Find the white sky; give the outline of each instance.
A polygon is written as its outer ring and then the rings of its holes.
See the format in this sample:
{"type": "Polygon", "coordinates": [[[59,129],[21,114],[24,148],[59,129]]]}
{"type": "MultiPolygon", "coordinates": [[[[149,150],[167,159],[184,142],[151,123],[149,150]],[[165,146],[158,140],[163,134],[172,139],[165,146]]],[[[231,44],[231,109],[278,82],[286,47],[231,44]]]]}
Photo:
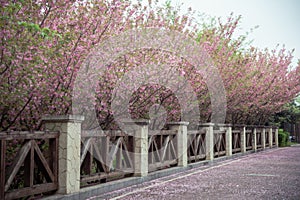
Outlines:
{"type": "MultiPolygon", "coordinates": [[[[244,34],[252,28],[259,24],[259,28],[255,29],[248,37],[251,41],[253,39],[252,45],[263,49],[265,48],[274,49],[277,44],[282,45],[284,44],[287,50],[295,49],[293,63],[294,66],[300,58],[300,0],[172,0],[172,4],[174,5],[183,3],[183,9],[186,10],[189,6],[194,10],[204,13],[211,16],[221,17],[225,20],[230,14],[232,12],[236,15],[242,15],[240,26],[240,30],[241,34],[244,34]]],[[[161,2],[165,2],[164,0],[160,0],[161,2]]]]}
{"type": "MultiPolygon", "coordinates": [[[[237,33],[244,35],[257,25],[260,26],[256,29],[247,37],[248,41],[253,40],[252,45],[264,49],[264,48],[273,49],[279,44],[279,48],[284,45],[287,50],[295,49],[293,54],[294,58],[292,64],[295,66],[300,58],[300,0],[171,0],[172,5],[182,5],[182,10],[185,11],[190,7],[194,10],[213,17],[220,17],[225,20],[233,12],[235,16],[241,15],[242,17],[239,25],[239,29],[237,33]]],[[[132,0],[135,1],[141,1],[147,5],[148,0],[132,0]]],[[[158,0],[162,4],[168,0],[158,0]]]]}

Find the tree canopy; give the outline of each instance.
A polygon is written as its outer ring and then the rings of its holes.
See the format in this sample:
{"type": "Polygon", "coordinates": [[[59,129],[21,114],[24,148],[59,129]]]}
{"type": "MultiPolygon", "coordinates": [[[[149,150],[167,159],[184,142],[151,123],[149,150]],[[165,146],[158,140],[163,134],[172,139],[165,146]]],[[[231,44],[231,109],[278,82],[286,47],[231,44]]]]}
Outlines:
{"type": "MultiPolygon", "coordinates": [[[[300,93],[300,63],[296,66],[291,67],[292,53],[283,47],[272,50],[262,50],[246,44],[246,38],[242,36],[236,39],[233,35],[240,21],[240,16],[229,15],[227,21],[217,20],[210,24],[196,21],[192,11],[182,14],[168,2],[164,7],[151,2],[146,6],[126,0],[96,0],[82,1],[76,0],[58,1],[36,0],[34,1],[1,1],[0,33],[1,41],[0,66],[0,130],[17,129],[36,129],[40,127],[41,116],[48,114],[65,114],[72,113],[72,93],[77,74],[88,55],[95,47],[112,37],[129,30],[154,27],[181,33],[197,42],[197,45],[208,53],[221,76],[226,93],[227,105],[226,123],[265,124],[273,114],[281,111],[284,107],[288,103],[300,93]]],[[[115,117],[111,110],[114,89],[121,78],[131,71],[138,73],[133,78],[140,75],[135,69],[143,65],[167,65],[177,70],[179,78],[187,80],[196,95],[200,114],[196,120],[202,122],[209,122],[211,118],[211,97],[204,78],[188,60],[162,49],[139,49],[131,52],[113,61],[105,70],[105,76],[99,77],[94,77],[97,82],[95,107],[98,122],[103,129],[116,128],[115,117]]],[[[154,84],[145,84],[133,93],[130,100],[129,109],[132,118],[149,118],[154,105],[159,105],[156,110],[166,117],[166,121],[180,121],[180,112],[181,106],[173,90],[164,85],[154,84]]]]}

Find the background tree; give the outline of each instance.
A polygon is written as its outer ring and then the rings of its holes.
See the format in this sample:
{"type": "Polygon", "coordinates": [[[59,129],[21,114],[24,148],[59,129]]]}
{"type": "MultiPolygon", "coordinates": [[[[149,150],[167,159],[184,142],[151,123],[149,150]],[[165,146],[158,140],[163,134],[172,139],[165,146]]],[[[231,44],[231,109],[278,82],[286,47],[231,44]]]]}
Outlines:
{"type": "Polygon", "coordinates": [[[296,124],[300,122],[300,105],[298,104],[294,101],[291,102],[285,105],[284,106],[280,112],[276,113],[270,118],[270,122],[278,126],[283,127],[285,123],[292,124],[296,124]]]}
{"type": "MultiPolygon", "coordinates": [[[[175,8],[168,2],[163,6],[159,6],[154,2],[150,1],[147,7],[124,0],[79,1],[73,0],[62,2],[40,0],[38,1],[1,1],[0,36],[1,40],[0,69],[0,130],[15,129],[39,129],[41,116],[45,114],[63,114],[72,113],[71,106],[71,96],[78,70],[88,54],[95,46],[110,37],[134,28],[156,27],[179,32],[196,40],[201,48],[205,49],[212,58],[222,77],[227,93],[227,122],[231,123],[264,124],[268,121],[269,117],[282,109],[284,105],[299,94],[300,88],[300,65],[291,67],[292,52],[288,52],[285,48],[272,50],[260,50],[246,44],[244,35],[237,39],[232,36],[240,21],[240,17],[229,16],[227,21],[216,20],[209,24],[199,25],[190,11],[185,14],[179,14],[179,8],[175,8]]],[[[97,89],[96,104],[97,116],[102,128],[118,128],[114,122],[114,117],[111,111],[112,92],[118,80],[127,72],[143,64],[168,64],[176,69],[182,77],[188,80],[197,96],[200,113],[199,121],[205,122],[210,121],[211,115],[209,92],[202,77],[188,61],[169,52],[152,49],[142,49],[123,56],[108,66],[105,77],[96,77],[100,84],[97,89]]],[[[180,107],[173,92],[162,85],[145,85],[133,94],[130,106],[130,111],[133,118],[149,118],[149,110],[153,104],[160,102],[167,111],[167,121],[180,120],[180,107]]]]}

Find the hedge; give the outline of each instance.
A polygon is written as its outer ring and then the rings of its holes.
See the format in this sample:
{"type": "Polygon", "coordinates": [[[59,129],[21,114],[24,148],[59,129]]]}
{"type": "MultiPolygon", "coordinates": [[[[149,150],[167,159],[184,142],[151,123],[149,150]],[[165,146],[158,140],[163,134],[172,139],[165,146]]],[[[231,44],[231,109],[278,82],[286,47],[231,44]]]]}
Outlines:
{"type": "Polygon", "coordinates": [[[279,129],[278,133],[278,137],[279,147],[282,147],[289,146],[289,134],[290,136],[289,132],[284,131],[283,129],[279,129]]]}

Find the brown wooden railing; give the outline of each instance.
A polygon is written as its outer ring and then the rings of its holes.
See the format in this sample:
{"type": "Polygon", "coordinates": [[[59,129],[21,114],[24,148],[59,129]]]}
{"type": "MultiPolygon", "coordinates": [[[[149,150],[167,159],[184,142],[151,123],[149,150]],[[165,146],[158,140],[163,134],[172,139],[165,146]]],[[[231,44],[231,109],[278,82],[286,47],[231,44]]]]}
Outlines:
{"type": "Polygon", "coordinates": [[[81,136],[82,140],[81,155],[80,159],[81,173],[81,187],[88,186],[99,183],[118,179],[123,178],[133,173],[133,164],[132,157],[129,153],[133,151],[132,149],[133,145],[133,136],[125,133],[121,131],[99,131],[94,133],[88,132],[83,132],[81,136]]]}
{"type": "Polygon", "coordinates": [[[202,130],[193,130],[195,131],[189,130],[187,133],[187,138],[188,142],[187,146],[188,150],[187,149],[188,162],[190,163],[199,161],[207,159],[206,158],[206,149],[205,142],[206,132],[202,130]]]}
{"type": "Polygon", "coordinates": [[[160,131],[152,131],[149,133],[148,142],[148,164],[149,162],[148,168],[149,172],[155,171],[161,169],[168,168],[177,164],[176,137],[177,131],[171,130],[162,130],[160,131]]]}
{"type": "Polygon", "coordinates": [[[269,131],[265,131],[265,146],[268,147],[269,147],[269,139],[270,135],[269,137],[269,131]]]}
{"type": "Polygon", "coordinates": [[[214,135],[213,137],[214,143],[214,157],[216,157],[225,156],[226,154],[226,131],[222,130],[215,130],[213,131],[214,135]]]}
{"type": "Polygon", "coordinates": [[[58,142],[59,132],[0,132],[0,153],[1,157],[0,162],[1,169],[0,182],[0,199],[13,199],[29,197],[37,194],[41,197],[43,193],[48,193],[58,189],[58,142]]]}
{"type": "Polygon", "coordinates": [[[149,131],[149,120],[138,120],[134,122],[126,122],[126,131],[85,131],[81,130],[82,116],[69,115],[65,116],[44,117],[45,129],[57,132],[10,132],[0,133],[0,199],[9,199],[26,198],[32,199],[40,198],[55,192],[62,195],[80,192],[80,187],[89,186],[130,176],[146,177],[151,172],[175,166],[182,167],[187,167],[188,163],[197,162],[203,160],[212,161],[217,157],[225,156],[230,157],[234,153],[245,153],[249,151],[256,152],[258,148],[265,149],[267,144],[271,147],[278,147],[278,128],[274,127],[255,126],[220,124],[209,123],[199,124],[198,130],[188,130],[188,122],[173,122],[167,124],[168,130],[149,131]]]}
{"type": "Polygon", "coordinates": [[[276,131],[276,127],[273,127],[272,130],[272,144],[274,145],[276,141],[276,134],[275,136],[276,131]]]}
{"type": "Polygon", "coordinates": [[[252,150],[253,148],[253,144],[252,140],[253,136],[253,129],[246,128],[246,151],[252,150]]]}
{"type": "Polygon", "coordinates": [[[262,144],[262,129],[261,128],[257,128],[256,131],[256,139],[257,149],[261,149],[263,147],[262,144]]]}
{"type": "Polygon", "coordinates": [[[235,153],[241,152],[241,130],[232,130],[232,151],[233,155],[235,153]]]}

